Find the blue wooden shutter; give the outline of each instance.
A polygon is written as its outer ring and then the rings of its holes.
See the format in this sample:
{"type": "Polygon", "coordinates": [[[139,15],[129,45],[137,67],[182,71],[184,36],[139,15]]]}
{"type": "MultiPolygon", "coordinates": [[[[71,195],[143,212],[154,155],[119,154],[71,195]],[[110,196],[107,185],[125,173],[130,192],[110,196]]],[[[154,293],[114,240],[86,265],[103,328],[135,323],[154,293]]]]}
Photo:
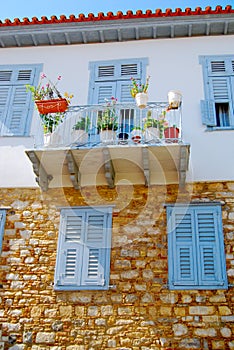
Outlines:
{"type": "Polygon", "coordinates": [[[111,209],[104,208],[100,211],[91,209],[76,208],[72,209],[62,209],[61,216],[55,275],[55,289],[69,289],[73,290],[88,289],[107,289],[109,284],[110,252],[110,238],[111,216],[111,209]]]}
{"type": "Polygon", "coordinates": [[[203,124],[210,126],[216,126],[217,124],[215,106],[216,103],[228,103],[229,107],[229,119],[232,126],[234,123],[234,105],[233,100],[234,96],[233,91],[234,87],[233,83],[234,67],[234,60],[229,56],[214,57],[204,57],[202,61],[203,65],[203,70],[205,90],[205,94],[206,100],[201,102],[201,106],[202,120],[203,124]]]}
{"type": "Polygon", "coordinates": [[[210,286],[211,288],[226,287],[227,282],[226,279],[225,268],[224,270],[225,263],[224,250],[222,237],[221,216],[220,207],[211,207],[209,208],[199,208],[195,210],[196,231],[198,261],[201,262],[198,266],[199,280],[199,285],[210,286]]]}
{"type": "Polygon", "coordinates": [[[192,212],[183,208],[168,208],[168,252],[169,274],[169,282],[170,288],[175,289],[176,286],[184,287],[187,286],[193,286],[197,284],[197,276],[196,267],[197,269],[196,259],[194,229],[192,216],[192,212]]]}
{"type": "Polygon", "coordinates": [[[1,209],[0,212],[0,253],[2,249],[2,243],[4,231],[4,227],[6,218],[6,210],[1,209]]]}
{"type": "Polygon", "coordinates": [[[55,276],[55,285],[59,287],[59,286],[63,286],[78,287],[81,283],[81,272],[83,256],[83,240],[82,235],[84,235],[85,225],[85,213],[78,214],[77,211],[71,210],[61,210],[61,216],[57,257],[55,276]]]}
{"type": "Polygon", "coordinates": [[[167,207],[168,231],[168,245],[169,287],[172,289],[223,289],[227,288],[227,283],[225,267],[225,259],[221,220],[222,219],[220,206],[216,205],[212,206],[207,206],[191,205],[189,206],[167,207]]]}
{"type": "Polygon", "coordinates": [[[109,276],[110,275],[106,273],[107,269],[107,265],[109,261],[109,249],[108,242],[107,238],[109,233],[106,213],[101,213],[94,211],[87,212],[86,234],[85,239],[84,258],[84,262],[82,272],[82,284],[86,286],[93,286],[97,285],[103,287],[108,286],[109,276]]]}
{"type": "Polygon", "coordinates": [[[123,60],[114,60],[99,62],[94,62],[90,64],[91,73],[90,78],[90,86],[89,103],[94,104],[103,103],[104,99],[103,96],[108,99],[113,96],[120,102],[132,102],[133,100],[130,94],[131,77],[133,77],[139,81],[145,80],[146,76],[146,64],[148,63],[148,59],[142,58],[141,59],[123,60]],[[101,90],[101,86],[103,86],[103,90],[101,90]]]}
{"type": "Polygon", "coordinates": [[[113,82],[104,82],[100,83],[96,83],[95,85],[94,98],[95,104],[104,104],[108,101],[106,100],[110,100],[112,96],[114,97],[116,93],[116,84],[113,82]]]}
{"type": "Polygon", "coordinates": [[[217,124],[215,106],[215,101],[209,100],[202,100],[200,105],[201,109],[202,121],[203,124],[209,126],[216,126],[217,124]]]}
{"type": "Polygon", "coordinates": [[[30,94],[26,92],[25,84],[34,84],[39,67],[16,67],[10,66],[2,70],[0,66],[0,118],[1,126],[0,131],[1,135],[23,136],[27,135],[29,131],[30,121],[30,112],[32,112],[33,106],[30,94]]]}

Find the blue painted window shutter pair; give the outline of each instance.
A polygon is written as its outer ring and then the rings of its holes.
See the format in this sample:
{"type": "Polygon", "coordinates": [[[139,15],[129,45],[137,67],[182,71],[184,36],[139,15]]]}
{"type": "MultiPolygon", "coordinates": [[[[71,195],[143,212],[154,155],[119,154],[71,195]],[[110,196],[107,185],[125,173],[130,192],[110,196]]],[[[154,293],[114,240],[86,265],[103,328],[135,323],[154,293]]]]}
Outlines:
{"type": "Polygon", "coordinates": [[[222,225],[222,217],[220,205],[216,204],[214,205],[171,205],[167,206],[168,238],[168,253],[169,275],[169,289],[227,289],[227,283],[222,225]]]}
{"type": "Polygon", "coordinates": [[[111,240],[112,212],[112,208],[102,207],[91,208],[77,207],[61,208],[61,215],[58,244],[55,277],[55,289],[59,290],[104,289],[108,289],[109,285],[110,254],[111,240]]]}
{"type": "Polygon", "coordinates": [[[0,66],[0,136],[27,136],[29,133],[31,120],[33,109],[33,102],[30,93],[26,92],[25,84],[36,84],[38,81],[41,65],[21,65],[17,66],[0,66]]]}
{"type": "Polygon", "coordinates": [[[131,77],[133,77],[138,81],[145,81],[146,77],[146,66],[148,63],[148,59],[144,58],[138,58],[140,59],[117,60],[90,62],[90,85],[89,104],[103,104],[113,96],[120,102],[133,102],[133,99],[130,94],[131,77]]]}
{"type": "Polygon", "coordinates": [[[225,55],[223,56],[201,56],[200,60],[203,70],[204,84],[205,100],[201,100],[201,106],[202,122],[209,127],[221,128],[232,127],[234,126],[234,56],[225,55]]]}
{"type": "Polygon", "coordinates": [[[6,210],[2,209],[0,211],[0,253],[2,249],[2,243],[4,231],[5,222],[6,218],[6,210]]]}

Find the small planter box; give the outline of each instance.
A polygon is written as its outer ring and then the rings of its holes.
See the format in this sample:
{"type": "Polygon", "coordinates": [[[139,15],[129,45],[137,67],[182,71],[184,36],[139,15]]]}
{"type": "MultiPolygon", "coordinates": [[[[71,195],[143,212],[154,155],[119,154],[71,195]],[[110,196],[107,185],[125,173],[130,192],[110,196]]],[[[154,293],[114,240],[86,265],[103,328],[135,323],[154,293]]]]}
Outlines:
{"type": "Polygon", "coordinates": [[[53,113],[64,112],[66,111],[68,107],[68,103],[66,99],[53,99],[51,100],[39,100],[35,101],[35,103],[37,107],[40,114],[46,114],[53,113]]]}

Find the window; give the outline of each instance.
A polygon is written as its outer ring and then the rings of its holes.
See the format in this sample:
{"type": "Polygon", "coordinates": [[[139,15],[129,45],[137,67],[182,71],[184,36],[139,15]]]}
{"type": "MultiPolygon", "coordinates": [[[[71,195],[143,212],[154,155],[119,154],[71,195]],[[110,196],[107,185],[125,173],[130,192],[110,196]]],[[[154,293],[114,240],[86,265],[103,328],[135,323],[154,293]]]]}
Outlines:
{"type": "Polygon", "coordinates": [[[41,65],[20,65],[14,66],[0,66],[0,136],[27,136],[29,133],[31,121],[34,105],[30,94],[26,91],[25,84],[37,84],[39,78],[39,74],[41,70],[41,65]]]}
{"type": "Polygon", "coordinates": [[[5,222],[6,218],[6,210],[2,209],[0,209],[0,253],[2,249],[2,243],[4,231],[5,222]]]}
{"type": "MultiPolygon", "coordinates": [[[[134,101],[130,93],[131,77],[133,77],[140,82],[146,80],[146,67],[148,63],[148,58],[140,58],[138,59],[116,60],[92,62],[90,64],[90,79],[89,100],[89,104],[105,104],[112,96],[117,98],[118,103],[125,102],[133,103],[134,101]]],[[[124,133],[132,130],[134,122],[134,109],[120,109],[120,119],[119,123],[120,127],[120,132],[124,133]]]]}
{"type": "Polygon", "coordinates": [[[221,206],[216,203],[211,204],[167,205],[168,239],[169,289],[227,289],[227,284],[223,238],[221,206]]]}
{"type": "Polygon", "coordinates": [[[146,77],[146,66],[148,63],[148,59],[144,58],[140,58],[138,59],[119,60],[96,62],[91,62],[89,67],[90,71],[90,85],[89,104],[101,104],[105,103],[106,99],[109,99],[113,96],[118,99],[119,102],[134,102],[130,94],[131,77],[133,77],[140,82],[141,80],[145,81],[146,77]]]}
{"type": "Polygon", "coordinates": [[[204,84],[205,100],[201,101],[201,106],[202,120],[205,125],[211,129],[227,129],[234,128],[234,56],[201,56],[200,59],[203,69],[204,84]]]}
{"type": "Polygon", "coordinates": [[[61,208],[61,215],[58,244],[57,257],[55,275],[55,289],[59,290],[104,289],[108,289],[109,285],[110,255],[112,215],[112,208],[106,207],[96,207],[94,208],[84,207],[61,208]]]}

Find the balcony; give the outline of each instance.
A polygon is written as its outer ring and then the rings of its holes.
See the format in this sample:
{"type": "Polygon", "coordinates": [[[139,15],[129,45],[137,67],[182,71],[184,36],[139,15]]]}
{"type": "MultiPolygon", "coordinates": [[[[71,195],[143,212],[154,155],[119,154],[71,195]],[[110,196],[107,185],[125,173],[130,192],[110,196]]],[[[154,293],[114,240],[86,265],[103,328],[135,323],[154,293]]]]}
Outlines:
{"type": "MultiPolygon", "coordinates": [[[[167,103],[161,102],[148,103],[146,108],[140,109],[133,103],[115,104],[114,109],[115,122],[107,135],[103,135],[104,130],[100,129],[100,124],[104,121],[107,109],[106,105],[78,106],[70,107],[61,124],[57,126],[53,133],[47,137],[47,141],[36,144],[34,149],[25,151],[32,163],[37,182],[43,191],[57,187],[73,187],[78,189],[84,186],[95,185],[107,185],[112,188],[121,183],[143,184],[147,186],[158,184],[178,183],[182,188],[185,184],[186,174],[188,166],[190,145],[183,142],[182,133],[182,127],[181,108],[175,109],[169,109],[167,103]],[[157,130],[150,128],[153,122],[157,126],[157,130]],[[76,124],[79,130],[73,130],[76,124]]],[[[114,108],[110,108],[112,114],[114,108]]]]}

